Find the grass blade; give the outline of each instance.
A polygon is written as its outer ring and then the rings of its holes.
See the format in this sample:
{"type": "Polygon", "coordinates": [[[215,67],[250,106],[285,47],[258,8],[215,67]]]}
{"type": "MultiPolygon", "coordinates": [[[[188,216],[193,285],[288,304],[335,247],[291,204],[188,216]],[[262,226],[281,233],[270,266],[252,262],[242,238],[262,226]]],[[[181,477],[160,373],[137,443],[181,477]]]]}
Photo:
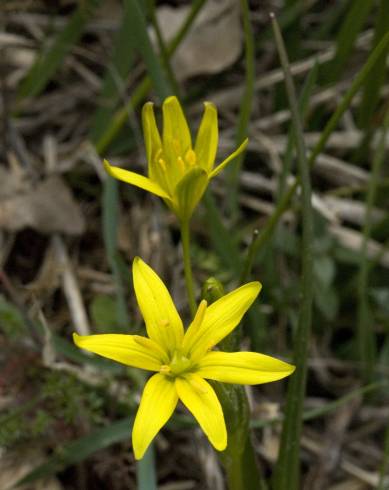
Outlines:
{"type": "MultiPolygon", "coordinates": [[[[235,144],[239,146],[248,133],[248,125],[251,112],[254,92],[255,74],[255,51],[253,30],[250,21],[250,15],[249,6],[247,0],[240,0],[242,14],[245,45],[245,66],[246,70],[245,79],[245,88],[240,107],[238,124],[235,144]]],[[[229,189],[228,196],[228,207],[233,220],[237,219],[239,205],[238,200],[239,175],[244,155],[244,153],[238,156],[230,165],[228,171],[228,185],[229,189]]]]}
{"type": "MultiPolygon", "coordinates": [[[[127,120],[128,113],[138,106],[151,87],[151,81],[149,76],[145,76],[141,82],[135,90],[129,101],[120,109],[115,113],[108,127],[100,137],[96,144],[96,149],[100,154],[104,152],[119,132],[127,120]]],[[[195,0],[192,4],[190,12],[176,35],[167,48],[170,57],[174,53],[182,41],[185,37],[206,0],[195,0]]]]}
{"type": "Polygon", "coordinates": [[[142,10],[137,0],[128,0],[128,8],[132,19],[131,28],[128,34],[133,43],[137,45],[139,51],[146,66],[149,75],[159,96],[162,100],[172,94],[172,92],[165,77],[165,75],[158,57],[155,53],[148,34],[146,21],[142,10]]]}
{"type": "Polygon", "coordinates": [[[339,76],[346,65],[357,37],[366,21],[373,4],[373,0],[352,0],[350,7],[338,34],[336,42],[336,51],[333,59],[330,64],[326,69],[327,77],[327,82],[332,82],[338,80],[339,76]]]}
{"type": "MultiPolygon", "coordinates": [[[[370,72],[365,82],[362,100],[359,110],[359,122],[362,128],[368,129],[371,125],[373,116],[378,104],[380,94],[380,90],[385,81],[386,65],[385,61],[386,59],[387,53],[383,52],[378,63],[377,62],[370,72]]],[[[382,38],[389,30],[389,3],[385,0],[381,0],[377,17],[373,43],[373,47],[379,44],[382,38]]]]}
{"type": "MultiPolygon", "coordinates": [[[[335,129],[340,119],[343,115],[350,105],[354,97],[364,83],[371,70],[381,58],[382,53],[387,52],[389,44],[389,31],[373,51],[363,67],[354,80],[351,86],[344,96],[341,102],[334,113],[329,120],[324,129],[317,144],[315,145],[309,158],[309,165],[312,167],[315,163],[317,157],[323,150],[330,136],[335,129]]],[[[300,183],[298,178],[296,181],[282,197],[278,203],[274,212],[266,223],[255,241],[253,246],[256,254],[258,254],[273,233],[282,216],[287,209],[300,183]]]]}
{"type": "Polygon", "coordinates": [[[134,61],[135,46],[134,39],[128,36],[128,32],[132,29],[132,19],[129,7],[129,0],[124,0],[123,5],[123,19],[119,30],[114,41],[112,52],[112,60],[106,71],[100,95],[100,104],[94,115],[89,134],[91,140],[96,143],[109,126],[112,115],[120,99],[122,93],[126,78],[134,61]]]}
{"type": "Polygon", "coordinates": [[[73,46],[80,39],[86,23],[100,4],[102,0],[87,0],[83,2],[80,2],[79,6],[63,30],[56,36],[52,45],[46,51],[41,53],[30,69],[19,87],[17,96],[19,100],[25,98],[39,95],[44,89],[56,71],[63,63],[64,59],[73,46]]]}
{"type": "Polygon", "coordinates": [[[302,299],[297,330],[294,341],[294,358],[296,365],[296,370],[289,382],[286,409],[286,414],[282,432],[280,451],[274,478],[275,488],[279,490],[297,490],[299,486],[299,444],[302,427],[303,403],[305,395],[308,349],[311,325],[313,293],[313,257],[312,252],[313,230],[313,217],[311,199],[311,189],[309,164],[307,159],[302,126],[294,84],[291,76],[288,58],[278,23],[273,15],[271,19],[276,43],[285,77],[286,86],[296,138],[296,148],[301,185],[302,225],[302,274],[301,295],[302,299]]]}
{"type": "Polygon", "coordinates": [[[53,455],[44,463],[40,465],[17,482],[16,487],[23,485],[29,484],[37,480],[54,474],[74,464],[78,464],[97,451],[108,447],[115,443],[123,441],[128,439],[130,435],[130,429],[132,426],[132,419],[126,418],[121,420],[117,421],[106,427],[96,429],[91,433],[76,440],[64,446],[53,455]]]}
{"type": "Polygon", "coordinates": [[[362,376],[365,381],[371,381],[375,363],[376,351],[376,341],[372,323],[368,298],[369,262],[367,254],[367,248],[371,233],[372,225],[371,215],[375,200],[378,182],[380,178],[381,169],[386,155],[386,136],[388,132],[389,122],[389,111],[387,111],[384,125],[378,147],[375,153],[372,165],[372,171],[368,186],[368,191],[366,197],[366,209],[363,228],[363,237],[361,249],[361,255],[358,278],[358,301],[357,324],[357,342],[362,369],[362,376]]]}

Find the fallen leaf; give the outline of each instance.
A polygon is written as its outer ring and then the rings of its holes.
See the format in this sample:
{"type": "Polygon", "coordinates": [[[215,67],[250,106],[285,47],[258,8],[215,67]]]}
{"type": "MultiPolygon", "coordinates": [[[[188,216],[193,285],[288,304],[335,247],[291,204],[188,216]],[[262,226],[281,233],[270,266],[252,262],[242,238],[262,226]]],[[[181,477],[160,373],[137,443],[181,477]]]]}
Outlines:
{"type": "MultiPolygon", "coordinates": [[[[65,182],[58,176],[51,176],[34,185],[31,182],[27,187],[19,187],[19,192],[8,193],[0,192],[0,227],[10,231],[18,231],[27,227],[31,227],[37,231],[48,234],[56,232],[73,235],[78,235],[82,234],[85,227],[85,221],[78,205],[65,182]]],[[[18,188],[17,184],[10,180],[13,190],[18,188]]]]}
{"type": "MultiPolygon", "coordinates": [[[[194,76],[202,74],[217,74],[235,62],[238,58],[242,50],[242,30],[239,12],[239,3],[234,0],[209,0],[200,12],[187,35],[175,53],[172,59],[172,66],[177,78],[182,80],[194,76]]],[[[165,41],[171,40],[184,22],[190,10],[190,4],[175,8],[163,4],[157,11],[157,16],[162,35],[165,41]]]]}

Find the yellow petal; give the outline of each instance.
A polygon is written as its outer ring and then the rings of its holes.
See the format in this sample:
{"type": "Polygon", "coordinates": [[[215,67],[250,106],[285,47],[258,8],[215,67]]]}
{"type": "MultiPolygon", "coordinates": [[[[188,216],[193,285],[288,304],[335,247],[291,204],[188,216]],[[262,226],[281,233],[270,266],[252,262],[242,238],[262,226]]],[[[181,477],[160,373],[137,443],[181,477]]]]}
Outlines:
{"type": "Polygon", "coordinates": [[[218,127],[217,110],[214,104],[208,102],[204,103],[205,108],[204,113],[198,132],[195,145],[195,152],[198,164],[207,171],[207,173],[211,172],[213,167],[217,151],[218,141],[218,127]]]}
{"type": "Polygon", "coordinates": [[[192,373],[180,378],[176,378],[176,388],[179,397],[196,419],[213,446],[220,451],[225,450],[227,443],[227,433],[221,405],[211,385],[198,375],[192,373]]]}
{"type": "Polygon", "coordinates": [[[166,363],[166,357],[161,349],[151,340],[146,338],[133,335],[117,334],[100,334],[84,336],[80,336],[74,332],[73,340],[76,345],[81,348],[99,355],[116,361],[126,365],[152,371],[159,371],[161,364],[166,363]]]}
{"type": "Polygon", "coordinates": [[[194,328],[192,324],[186,332],[183,343],[183,349],[185,353],[193,359],[196,360],[225,337],[238,325],[242,318],[257,296],[261,288],[260,282],[251,282],[222,297],[208,307],[204,316],[202,324],[200,328],[194,328]]]}
{"type": "Polygon", "coordinates": [[[158,373],[152,376],[148,381],[145,386],[135,420],[132,435],[132,439],[135,458],[139,460],[142,458],[150,443],[160,430],[170,418],[177,404],[178,398],[174,380],[158,373]]]}
{"type": "Polygon", "coordinates": [[[204,193],[208,184],[208,177],[206,171],[200,167],[195,167],[185,174],[185,176],[178,182],[175,192],[175,212],[181,221],[184,221],[189,219],[204,193]]]}
{"type": "Polygon", "coordinates": [[[295,370],[295,366],[289,364],[269,356],[253,352],[239,352],[229,353],[214,351],[206,354],[198,363],[198,370],[196,372],[199,376],[218,381],[227,383],[246,384],[250,385],[255,384],[267,383],[281,379],[291,374],[295,370]]]}
{"type": "Polygon", "coordinates": [[[220,173],[227,165],[229,163],[234,159],[247,148],[248,141],[247,137],[240,146],[221,163],[210,173],[209,178],[212,178],[220,173]]]}
{"type": "Polygon", "coordinates": [[[191,134],[184,114],[178,99],[174,96],[166,98],[162,106],[163,112],[163,142],[164,150],[168,156],[168,158],[175,159],[179,156],[183,157],[187,151],[192,146],[191,141],[191,134]]]}
{"type": "Polygon", "coordinates": [[[142,122],[147,158],[150,166],[151,162],[153,162],[157,153],[161,150],[162,144],[158,128],[156,123],[153,106],[153,102],[148,102],[143,106],[142,113],[142,122]]]}
{"type": "Polygon", "coordinates": [[[165,285],[155,272],[144,262],[139,257],[135,257],[133,264],[133,277],[134,285],[137,301],[145,321],[148,336],[157,343],[167,352],[172,353],[179,344],[180,346],[183,336],[183,324],[170,295],[165,285]]]}
{"type": "Polygon", "coordinates": [[[155,182],[148,178],[136,173],[110,165],[107,160],[104,160],[104,167],[108,174],[117,179],[130,184],[141,188],[158,196],[166,199],[170,199],[169,195],[155,182]]]}

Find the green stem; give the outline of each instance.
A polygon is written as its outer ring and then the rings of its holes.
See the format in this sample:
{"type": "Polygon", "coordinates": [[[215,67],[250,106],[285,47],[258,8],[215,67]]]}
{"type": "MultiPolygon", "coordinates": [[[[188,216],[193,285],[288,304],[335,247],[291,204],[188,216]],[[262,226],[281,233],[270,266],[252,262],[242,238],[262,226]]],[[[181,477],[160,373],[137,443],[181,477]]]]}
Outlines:
{"type": "Polygon", "coordinates": [[[190,239],[189,220],[185,220],[180,223],[181,238],[183,250],[184,272],[185,276],[185,280],[188,297],[189,305],[192,316],[194,316],[196,311],[196,304],[194,292],[194,286],[192,270],[190,254],[190,239]]]}
{"type": "Polygon", "coordinates": [[[308,349],[311,325],[313,292],[313,257],[312,252],[313,230],[313,217],[311,199],[310,167],[306,154],[303,129],[293,80],[290,71],[290,67],[286,50],[280,29],[273,14],[271,19],[275,40],[284,74],[286,87],[296,138],[295,142],[298,161],[299,176],[301,183],[302,231],[302,256],[301,305],[297,330],[295,335],[294,358],[296,365],[296,370],[289,383],[288,389],[285,419],[283,425],[279,455],[274,476],[274,489],[279,490],[297,490],[300,486],[300,441],[302,429],[303,402],[305,396],[308,349]]]}
{"type": "Polygon", "coordinates": [[[369,261],[367,253],[368,243],[370,239],[372,228],[372,223],[371,216],[377,192],[377,185],[380,178],[381,169],[385,159],[386,150],[385,145],[386,137],[389,126],[389,111],[387,111],[378,147],[373,158],[371,177],[368,186],[368,191],[366,197],[366,209],[363,230],[363,236],[361,249],[360,264],[358,278],[358,299],[357,322],[356,336],[361,364],[361,373],[364,380],[368,382],[372,380],[376,354],[376,338],[372,323],[372,319],[368,297],[369,267],[369,261]]]}

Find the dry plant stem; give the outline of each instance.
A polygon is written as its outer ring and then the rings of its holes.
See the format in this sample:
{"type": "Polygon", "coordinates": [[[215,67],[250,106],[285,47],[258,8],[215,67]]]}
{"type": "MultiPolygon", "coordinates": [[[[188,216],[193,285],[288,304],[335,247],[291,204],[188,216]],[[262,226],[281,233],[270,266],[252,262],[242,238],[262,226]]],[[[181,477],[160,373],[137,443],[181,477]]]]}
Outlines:
{"type": "Polygon", "coordinates": [[[280,451],[274,478],[274,486],[276,490],[296,490],[300,488],[299,481],[299,444],[302,428],[303,404],[306,386],[307,360],[309,340],[311,325],[313,290],[312,285],[313,274],[312,270],[313,262],[312,252],[313,224],[310,175],[302,127],[294,84],[291,76],[288,58],[280,30],[273,13],[271,19],[275,40],[285,77],[286,88],[296,136],[296,147],[301,185],[302,231],[302,266],[301,305],[297,330],[295,336],[294,358],[296,363],[296,370],[289,383],[288,389],[286,413],[281,439],[280,451]]]}
{"type": "Polygon", "coordinates": [[[184,270],[186,287],[191,315],[194,317],[196,310],[196,304],[194,290],[194,286],[190,253],[190,237],[189,220],[185,220],[180,223],[181,238],[183,251],[184,270]]]}
{"type": "Polygon", "coordinates": [[[90,335],[90,328],[84,304],[82,299],[82,295],[75,275],[72,269],[68,255],[63,240],[59,235],[54,235],[52,242],[57,258],[59,264],[61,268],[61,273],[64,292],[68,303],[74,326],[76,331],[81,335],[90,335]]]}

